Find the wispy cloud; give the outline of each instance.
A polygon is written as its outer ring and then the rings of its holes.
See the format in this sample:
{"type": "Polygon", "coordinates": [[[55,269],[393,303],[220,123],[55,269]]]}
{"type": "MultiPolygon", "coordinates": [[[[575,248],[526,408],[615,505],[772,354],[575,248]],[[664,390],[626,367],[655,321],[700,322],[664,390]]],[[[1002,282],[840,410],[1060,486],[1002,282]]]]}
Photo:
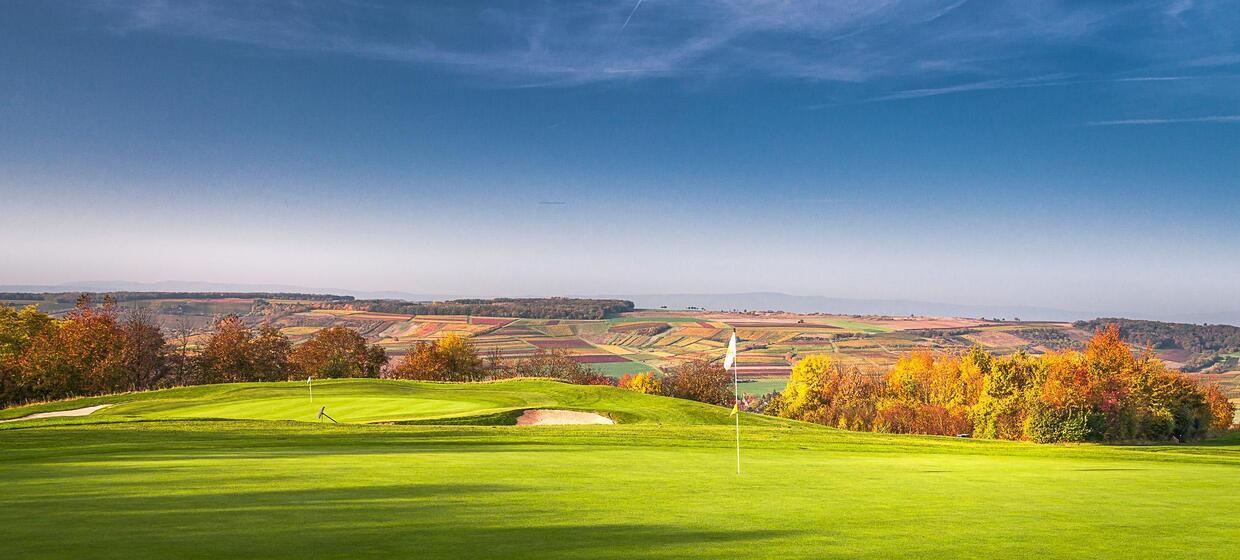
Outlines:
{"type": "Polygon", "coordinates": [[[999,79],[973,82],[941,87],[905,90],[879,96],[872,100],[876,101],[883,101],[909,99],[975,91],[1030,88],[1035,87],[1045,87],[1065,84],[1073,76],[1066,74],[1055,74],[1049,75],[1018,79],[999,79]]]}
{"type": "Polygon", "coordinates": [[[1240,115],[1217,115],[1215,116],[1172,118],[1153,118],[1131,119],[1096,121],[1085,123],[1085,126],[1127,126],[1202,123],[1229,124],[1240,124],[1240,115]]]}
{"type": "Polygon", "coordinates": [[[888,100],[977,90],[1035,87],[1047,76],[1087,74],[1078,62],[1092,53],[1126,53],[1110,71],[1119,74],[1152,67],[1171,68],[1230,61],[1240,36],[1240,13],[1225,0],[1181,0],[1110,3],[1039,0],[683,0],[668,2],[530,0],[479,7],[472,3],[428,2],[415,7],[357,2],[329,7],[290,0],[259,3],[222,0],[193,0],[171,3],[160,0],[101,0],[94,5],[117,32],[175,34],[281,50],[333,54],[448,67],[503,85],[574,84],[663,77],[714,77],[758,74],[786,79],[859,83],[890,81],[888,100]]]}

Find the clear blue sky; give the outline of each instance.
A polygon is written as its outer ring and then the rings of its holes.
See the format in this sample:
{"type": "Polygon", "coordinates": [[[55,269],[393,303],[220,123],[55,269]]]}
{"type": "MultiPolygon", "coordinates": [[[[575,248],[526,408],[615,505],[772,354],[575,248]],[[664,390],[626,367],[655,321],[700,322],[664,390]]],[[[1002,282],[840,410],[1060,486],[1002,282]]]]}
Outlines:
{"type": "Polygon", "coordinates": [[[834,296],[1172,313],[1235,309],[1240,301],[1240,1],[717,1],[340,3],[210,1],[5,1],[0,29],[0,284],[101,280],[253,282],[481,295],[773,291],[834,296]]]}

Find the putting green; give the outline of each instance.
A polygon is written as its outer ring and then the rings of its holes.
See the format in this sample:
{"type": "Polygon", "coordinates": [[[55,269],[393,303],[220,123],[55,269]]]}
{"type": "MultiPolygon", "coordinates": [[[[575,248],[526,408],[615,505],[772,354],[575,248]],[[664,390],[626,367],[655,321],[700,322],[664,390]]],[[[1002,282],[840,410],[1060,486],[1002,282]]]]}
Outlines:
{"type": "MultiPolygon", "coordinates": [[[[282,421],[299,412],[294,384],[210,386],[44,405],[40,408],[76,408],[91,400],[111,400],[115,405],[88,416],[0,424],[0,542],[6,558],[79,557],[104,558],[681,558],[1235,558],[1240,542],[1232,513],[1240,503],[1240,436],[1186,446],[1062,446],[857,433],[746,415],[742,426],[744,475],[737,477],[728,410],[672,399],[538,381],[468,385],[342,381],[322,398],[357,404],[411,401],[374,415],[359,408],[355,418],[459,413],[467,402],[471,413],[537,403],[631,415],[628,425],[559,427],[366,425],[252,420],[160,420],[173,415],[265,414],[282,421]]],[[[7,418],[33,410],[0,411],[7,418]]]]}
{"type": "MultiPolygon", "coordinates": [[[[486,383],[460,384],[364,379],[317,380],[313,387],[313,400],[305,382],[227,384],[190,387],[104,397],[79,399],[0,411],[0,419],[17,418],[26,414],[102,404],[111,405],[89,416],[93,420],[231,419],[317,421],[320,408],[338,422],[363,423],[470,417],[531,408],[554,408],[595,412],[607,415],[621,423],[712,424],[732,424],[726,409],[689,401],[641,394],[608,386],[581,386],[543,380],[525,379],[486,383]]],[[[784,424],[783,420],[755,416],[752,421],[763,424],[784,424]]]]}

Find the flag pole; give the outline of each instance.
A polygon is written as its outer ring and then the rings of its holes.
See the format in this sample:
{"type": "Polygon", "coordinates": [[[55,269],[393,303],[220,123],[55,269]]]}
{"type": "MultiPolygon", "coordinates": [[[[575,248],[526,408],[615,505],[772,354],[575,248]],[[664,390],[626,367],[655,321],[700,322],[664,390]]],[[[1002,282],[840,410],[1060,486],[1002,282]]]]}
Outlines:
{"type": "MultiPolygon", "coordinates": [[[[741,476],[740,436],[739,427],[740,412],[739,407],[738,369],[739,366],[738,361],[734,359],[733,363],[734,383],[734,405],[736,409],[735,419],[736,451],[737,475],[741,476]]],[[[735,329],[733,335],[735,338],[735,329]]]]}
{"type": "Polygon", "coordinates": [[[734,401],[737,408],[737,414],[735,415],[736,437],[736,451],[737,473],[738,477],[741,473],[740,441],[739,422],[740,417],[739,406],[738,375],[737,371],[739,367],[735,364],[733,365],[734,379],[734,401]]]}

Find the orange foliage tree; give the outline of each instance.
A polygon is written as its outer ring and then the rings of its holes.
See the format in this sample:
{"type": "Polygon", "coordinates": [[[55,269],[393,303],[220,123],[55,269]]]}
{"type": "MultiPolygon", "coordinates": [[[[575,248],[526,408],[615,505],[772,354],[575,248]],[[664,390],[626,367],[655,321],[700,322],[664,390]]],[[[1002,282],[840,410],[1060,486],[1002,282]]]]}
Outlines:
{"type": "Polygon", "coordinates": [[[797,362],[792,371],[786,389],[766,404],[767,413],[855,430],[871,429],[876,411],[876,402],[882,391],[882,383],[878,378],[865,375],[854,369],[844,370],[825,355],[810,355],[797,362]]]}
{"type": "Polygon", "coordinates": [[[53,321],[32,308],[3,318],[0,354],[0,369],[6,370],[5,391],[11,401],[38,399],[43,400],[143,389],[150,387],[162,373],[165,341],[159,329],[144,312],[136,311],[121,317],[112,301],[107,299],[101,307],[93,304],[84,296],[62,321],[53,321]]]}
{"type": "Polygon", "coordinates": [[[1235,408],[1216,387],[1201,387],[1179,372],[1168,369],[1153,353],[1135,353],[1122,341],[1117,327],[1111,326],[1098,332],[1082,351],[1053,352],[1035,358],[1023,353],[996,357],[976,347],[963,355],[918,352],[901,358],[881,382],[843,373],[827,357],[811,356],[794,366],[787,389],[767,405],[768,413],[842,427],[888,432],[950,435],[968,434],[976,437],[1054,442],[1060,441],[1191,440],[1230,426],[1235,408]]]}
{"type": "Polygon", "coordinates": [[[276,381],[288,379],[292,370],[289,358],[292,348],[290,341],[276,328],[265,326],[256,330],[249,328],[237,315],[228,315],[217,321],[214,329],[198,357],[199,383],[219,383],[253,381],[276,381]]]}
{"type": "Polygon", "coordinates": [[[320,330],[310,339],[295,347],[292,352],[290,360],[296,368],[298,376],[311,376],[331,378],[350,377],[378,377],[382,367],[389,361],[382,347],[368,344],[364,338],[354,330],[343,326],[335,326],[320,330]]]}
{"type": "Polygon", "coordinates": [[[488,373],[473,345],[467,338],[454,334],[450,334],[433,342],[418,342],[400,363],[389,372],[390,377],[402,379],[440,381],[476,381],[488,378],[488,373]]]}
{"type": "Polygon", "coordinates": [[[731,387],[731,375],[719,364],[704,360],[693,360],[670,369],[664,377],[662,383],[665,395],[719,405],[733,405],[734,397],[731,387]]]}

